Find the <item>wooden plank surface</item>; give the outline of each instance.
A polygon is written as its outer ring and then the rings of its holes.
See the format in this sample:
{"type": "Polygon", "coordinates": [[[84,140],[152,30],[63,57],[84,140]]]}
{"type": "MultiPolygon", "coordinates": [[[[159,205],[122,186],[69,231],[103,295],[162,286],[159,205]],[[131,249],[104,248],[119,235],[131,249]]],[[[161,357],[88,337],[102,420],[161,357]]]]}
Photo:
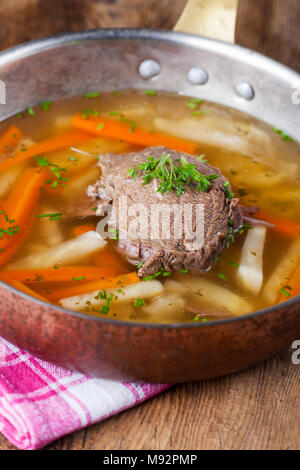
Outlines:
{"type": "MultiPolygon", "coordinates": [[[[137,407],[119,414],[105,421],[61,439],[49,445],[47,449],[194,449],[300,449],[300,367],[291,363],[291,350],[287,350],[266,362],[236,374],[209,381],[178,385],[159,396],[137,407]]],[[[11,0],[0,4],[0,50],[27,40],[67,31],[99,27],[132,27],[173,28],[187,0],[50,0],[11,0]]],[[[300,70],[299,39],[300,1],[294,0],[240,0],[238,19],[237,39],[240,44],[256,49],[300,70]]],[[[15,449],[0,433],[0,450],[15,449]]]]}

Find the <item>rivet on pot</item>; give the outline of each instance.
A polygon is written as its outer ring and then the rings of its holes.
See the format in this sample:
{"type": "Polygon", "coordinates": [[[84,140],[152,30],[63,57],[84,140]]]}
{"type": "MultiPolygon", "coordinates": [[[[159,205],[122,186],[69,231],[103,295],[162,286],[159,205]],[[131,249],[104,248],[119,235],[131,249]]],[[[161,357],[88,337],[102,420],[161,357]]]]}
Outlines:
{"type": "Polygon", "coordinates": [[[156,76],[160,73],[160,64],[156,61],[151,59],[147,59],[140,63],[139,68],[139,73],[144,79],[148,79],[152,78],[156,76]]]}
{"type": "Polygon", "coordinates": [[[208,74],[203,68],[199,67],[191,67],[188,72],[187,74],[187,78],[190,83],[194,85],[202,85],[206,84],[209,78],[208,74]]]}
{"type": "Polygon", "coordinates": [[[254,89],[250,83],[246,82],[239,82],[235,87],[235,91],[238,96],[244,99],[249,101],[253,99],[255,95],[255,93],[254,89]]]}

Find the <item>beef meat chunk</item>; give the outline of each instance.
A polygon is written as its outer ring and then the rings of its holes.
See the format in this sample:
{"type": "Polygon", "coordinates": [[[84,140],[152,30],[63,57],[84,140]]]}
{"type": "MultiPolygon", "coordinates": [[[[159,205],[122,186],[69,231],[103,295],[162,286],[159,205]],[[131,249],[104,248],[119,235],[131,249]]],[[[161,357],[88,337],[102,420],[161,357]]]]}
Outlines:
{"type": "MultiPolygon", "coordinates": [[[[114,154],[105,154],[100,156],[99,161],[102,172],[101,177],[96,184],[88,188],[88,195],[98,200],[98,205],[112,203],[118,214],[119,201],[121,196],[128,196],[128,205],[141,203],[150,210],[151,205],[158,203],[166,205],[182,204],[203,204],[204,210],[204,242],[202,248],[194,250],[187,249],[187,242],[183,233],[182,239],[162,236],[153,240],[151,236],[139,239],[131,239],[129,234],[127,238],[120,238],[118,242],[118,249],[127,259],[130,263],[138,265],[142,261],[143,263],[138,272],[141,277],[154,274],[163,269],[167,271],[175,271],[186,269],[192,272],[205,272],[211,267],[213,260],[224,248],[231,233],[237,231],[242,225],[242,212],[237,198],[229,198],[224,184],[226,180],[219,170],[208,164],[198,161],[194,157],[162,147],[150,147],[138,152],[120,155],[114,154]],[[218,178],[212,180],[210,188],[205,192],[196,190],[196,184],[192,183],[179,197],[174,190],[170,194],[157,192],[158,182],[157,178],[148,184],[143,185],[142,172],[138,172],[137,180],[127,175],[129,169],[145,162],[148,157],[152,156],[156,159],[168,153],[175,164],[183,155],[189,163],[193,163],[198,171],[206,175],[218,174],[218,178]]],[[[171,214],[170,226],[174,228],[174,215],[171,214]]],[[[226,188],[230,190],[230,185],[226,188]]]]}

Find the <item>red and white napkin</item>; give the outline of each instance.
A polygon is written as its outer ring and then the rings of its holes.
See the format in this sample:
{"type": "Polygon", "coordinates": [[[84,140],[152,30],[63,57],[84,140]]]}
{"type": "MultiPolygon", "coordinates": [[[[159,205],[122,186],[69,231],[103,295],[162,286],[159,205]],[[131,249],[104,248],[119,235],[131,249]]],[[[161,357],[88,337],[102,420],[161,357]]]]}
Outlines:
{"type": "Polygon", "coordinates": [[[20,449],[37,449],[60,437],[100,421],[119,412],[136,405],[156,395],[170,387],[170,385],[162,384],[135,383],[111,381],[106,379],[98,379],[75,372],[71,372],[36,358],[4,340],[0,338],[0,431],[5,435],[7,439],[20,449]]]}

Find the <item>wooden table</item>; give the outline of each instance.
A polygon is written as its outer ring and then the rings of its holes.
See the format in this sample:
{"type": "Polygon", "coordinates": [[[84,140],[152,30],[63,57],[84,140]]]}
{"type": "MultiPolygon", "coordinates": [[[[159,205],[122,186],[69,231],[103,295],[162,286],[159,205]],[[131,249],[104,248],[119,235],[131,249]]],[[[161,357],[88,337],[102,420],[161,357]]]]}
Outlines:
{"type": "MultiPolygon", "coordinates": [[[[159,396],[141,405],[50,444],[46,449],[123,449],[174,449],[300,449],[300,366],[293,365],[291,361],[292,350],[286,350],[272,359],[245,371],[215,380],[178,385],[159,396]]],[[[187,0],[11,0],[0,4],[1,27],[0,32],[0,50],[27,40],[65,31],[99,27],[130,27],[173,28],[187,0]]],[[[258,50],[300,70],[299,38],[300,9],[298,0],[240,0],[238,19],[237,41],[241,44],[258,50]]],[[[16,449],[0,433],[0,449],[16,449]]]]}

